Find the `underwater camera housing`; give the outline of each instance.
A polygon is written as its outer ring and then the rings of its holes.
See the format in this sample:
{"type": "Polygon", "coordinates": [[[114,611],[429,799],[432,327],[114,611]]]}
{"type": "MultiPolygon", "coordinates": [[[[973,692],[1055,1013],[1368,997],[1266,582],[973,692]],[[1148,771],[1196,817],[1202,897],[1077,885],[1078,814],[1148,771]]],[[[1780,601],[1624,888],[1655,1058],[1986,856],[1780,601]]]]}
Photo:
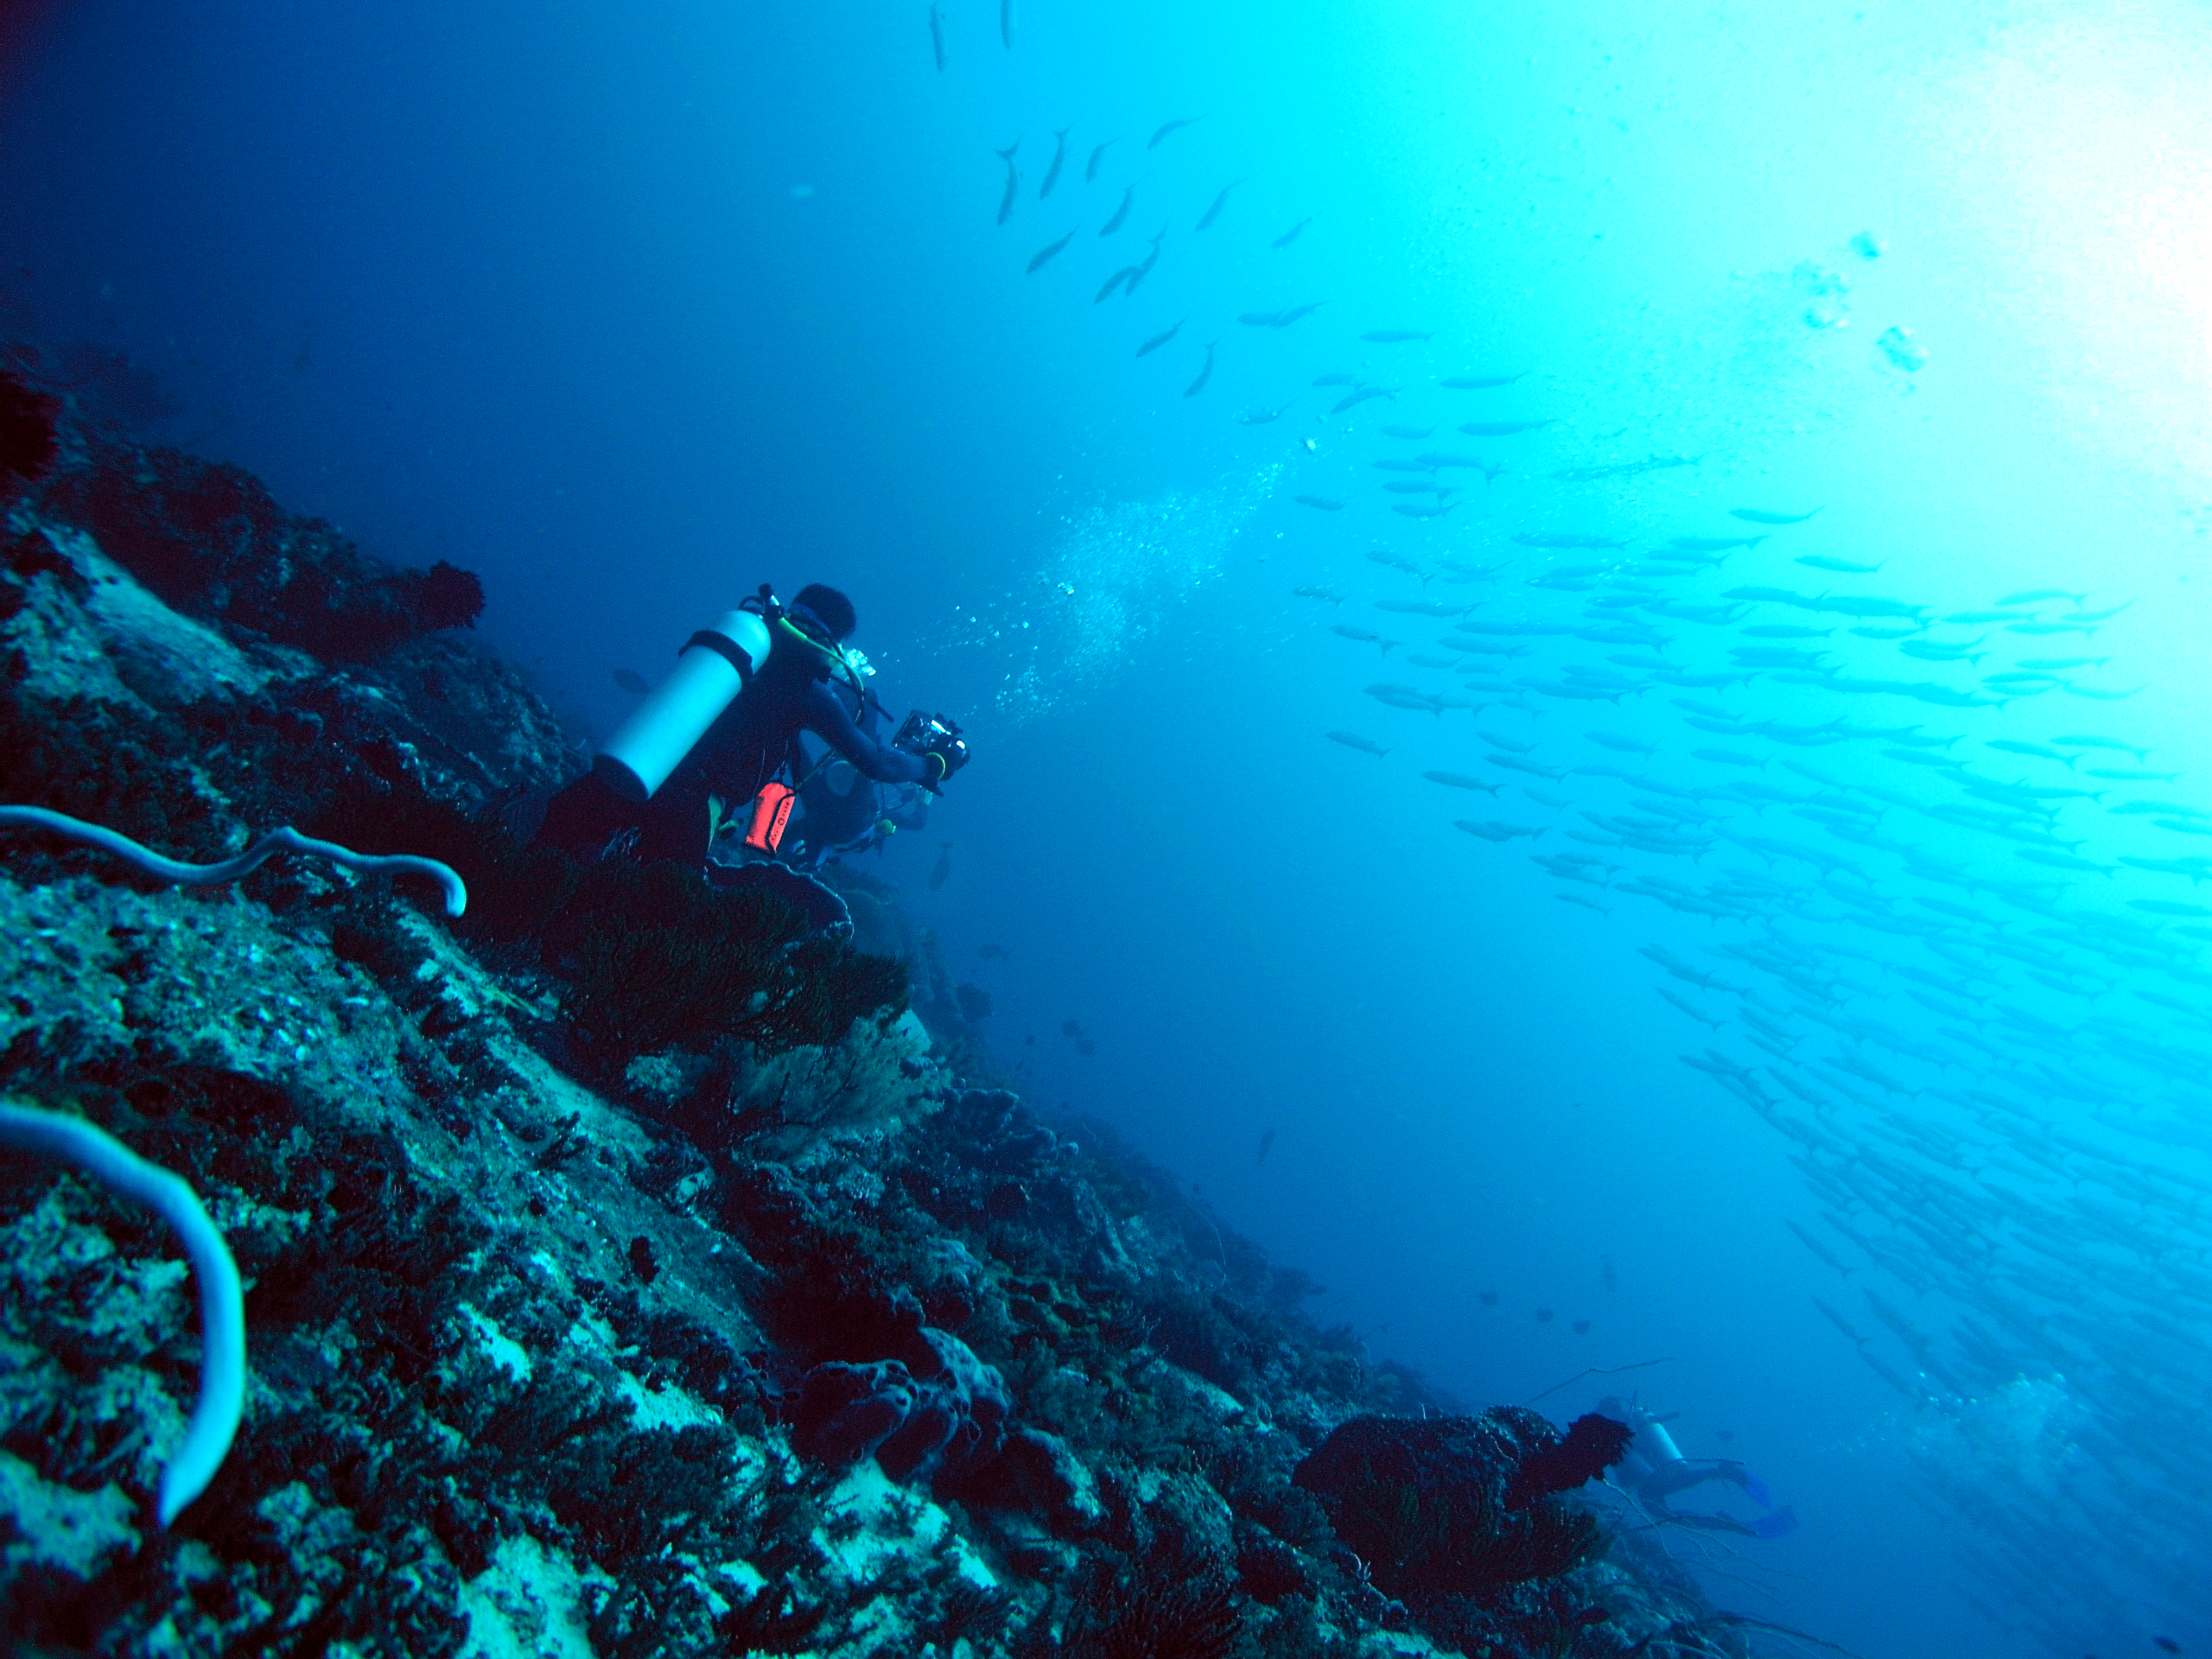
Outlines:
{"type": "Polygon", "coordinates": [[[616,793],[633,804],[648,801],[768,658],[773,639],[772,628],[783,609],[766,583],[757,594],[720,618],[713,626],[693,634],[680,652],[675,668],[620,726],[594,760],[594,773],[616,793]]]}
{"type": "Polygon", "coordinates": [[[936,755],[944,767],[938,778],[922,785],[935,794],[939,785],[965,765],[970,755],[960,726],[949,716],[940,714],[925,714],[918,709],[910,712],[893,739],[894,747],[918,755],[936,755]]]}

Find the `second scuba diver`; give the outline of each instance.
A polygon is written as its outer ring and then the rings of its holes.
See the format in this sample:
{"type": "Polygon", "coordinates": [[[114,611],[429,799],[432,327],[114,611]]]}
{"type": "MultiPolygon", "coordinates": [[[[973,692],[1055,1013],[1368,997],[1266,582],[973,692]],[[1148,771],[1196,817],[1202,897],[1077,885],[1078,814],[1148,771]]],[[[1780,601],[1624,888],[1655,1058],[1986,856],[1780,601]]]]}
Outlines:
{"type": "MultiPolygon", "coordinates": [[[[784,607],[767,588],[690,639],[673,671],[609,740],[589,772],[557,792],[548,804],[537,838],[591,858],[627,847],[644,861],[672,860],[704,869],[721,825],[733,820],[744,824],[743,849],[756,859],[784,855],[792,810],[823,769],[841,760],[872,783],[936,792],[970,757],[958,727],[945,717],[912,714],[888,745],[874,735],[883,710],[865,682],[872,670],[848,644],[858,620],[849,599],[835,588],[811,583],[784,607]],[[811,759],[801,734],[818,739],[811,759]]],[[[818,826],[791,839],[812,863],[840,844],[872,838],[884,816],[871,810],[865,825],[818,826]]]]}

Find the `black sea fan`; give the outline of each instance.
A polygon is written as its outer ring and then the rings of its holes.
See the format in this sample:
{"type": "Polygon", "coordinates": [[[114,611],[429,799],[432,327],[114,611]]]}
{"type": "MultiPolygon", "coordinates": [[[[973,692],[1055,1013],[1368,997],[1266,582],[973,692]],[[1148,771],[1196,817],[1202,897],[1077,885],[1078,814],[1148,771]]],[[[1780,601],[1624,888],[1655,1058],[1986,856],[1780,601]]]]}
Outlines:
{"type": "Polygon", "coordinates": [[[1068,1644],[1068,1650],[1085,1659],[1224,1659],[1236,1637],[1242,1621],[1229,1585],[1217,1575],[1203,1574],[1189,1581],[1174,1585],[1147,1584],[1102,1624],[1082,1633],[1068,1644]]]}
{"type": "Polygon", "coordinates": [[[788,1655],[805,1650],[829,1615],[829,1607],[804,1600],[788,1585],[769,1584],[755,1592],[748,1601],[734,1607],[717,1622],[717,1633],[734,1653],[788,1655]]]}
{"type": "Polygon", "coordinates": [[[1627,1424],[1592,1413],[1576,1420],[1560,1443],[1528,1454],[1516,1469],[1506,1491],[1506,1508],[1518,1510],[1545,1496],[1569,1491],[1599,1477],[1626,1454],[1633,1433],[1627,1424]]]}
{"type": "Polygon", "coordinates": [[[1057,1651],[1073,1659],[1226,1659],[1243,1624],[1243,1610],[1224,1562],[1162,1537],[1136,1562],[1108,1552],[1091,1556],[1079,1579],[1057,1651]]]}
{"type": "Polygon", "coordinates": [[[54,398],[35,391],[11,376],[0,375],[0,479],[34,482],[53,465],[56,454],[54,421],[59,406],[54,398]]]}
{"type": "Polygon", "coordinates": [[[1003,1627],[1014,1602],[1003,1590],[988,1588],[964,1578],[946,1590],[934,1628],[935,1639],[948,1653],[955,1642],[966,1637],[973,1647],[987,1644],[1003,1627]]]}
{"type": "Polygon", "coordinates": [[[1294,1550],[1262,1535],[1255,1535],[1239,1547],[1236,1564],[1238,1587],[1255,1599],[1274,1605],[1294,1595],[1311,1594],[1312,1580],[1294,1550]]]}
{"type": "Polygon", "coordinates": [[[413,590],[407,607],[416,625],[424,632],[472,626],[485,607],[485,594],[480,579],[474,574],[441,560],[418,575],[410,571],[413,590]]]}

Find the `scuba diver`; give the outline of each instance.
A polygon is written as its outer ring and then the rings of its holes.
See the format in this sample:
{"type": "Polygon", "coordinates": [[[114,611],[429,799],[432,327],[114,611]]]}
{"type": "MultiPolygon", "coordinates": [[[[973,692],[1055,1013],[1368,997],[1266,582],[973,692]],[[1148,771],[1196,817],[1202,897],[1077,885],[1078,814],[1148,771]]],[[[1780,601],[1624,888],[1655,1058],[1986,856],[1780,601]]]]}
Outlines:
{"type": "MultiPolygon", "coordinates": [[[[870,778],[816,733],[803,729],[798,735],[798,804],[779,857],[794,869],[810,872],[830,860],[879,848],[896,831],[919,831],[927,826],[930,792],[918,783],[895,783],[870,778]]],[[[862,718],[856,721],[865,735],[874,738],[882,710],[870,689],[862,718]]]]}
{"type": "Polygon", "coordinates": [[[1660,1420],[1643,1407],[1611,1395],[1598,1403],[1597,1413],[1630,1426],[1633,1436],[1628,1453],[1618,1466],[1618,1482],[1634,1492],[1655,1519],[1703,1530],[1730,1532],[1765,1539],[1781,1536],[1796,1527],[1794,1511],[1777,1505],[1770,1490],[1740,1462],[1726,1459],[1691,1459],[1685,1457],[1660,1420]],[[1724,1513],[1674,1508],[1671,1499],[1693,1488],[1714,1482],[1735,1487],[1764,1512],[1748,1522],[1724,1513]]]}
{"type": "Polygon", "coordinates": [[[872,669],[846,642],[856,628],[856,612],[844,594],[818,583],[804,588],[787,607],[766,587],[686,643],[674,671],[642,702],[596,756],[592,771],[551,797],[536,838],[591,858],[626,849],[644,861],[672,860],[704,870],[723,828],[743,823],[742,855],[783,861],[795,806],[804,798],[810,817],[820,800],[824,818],[802,837],[809,862],[888,832],[884,823],[919,822],[924,791],[932,795],[971,758],[959,728],[947,717],[911,714],[890,744],[874,735],[884,711],[866,683],[872,669]],[[852,776],[835,800],[816,784],[840,763],[852,776]],[[882,812],[873,785],[911,791],[882,812]],[[865,826],[849,808],[863,804],[869,810],[865,826]]]}

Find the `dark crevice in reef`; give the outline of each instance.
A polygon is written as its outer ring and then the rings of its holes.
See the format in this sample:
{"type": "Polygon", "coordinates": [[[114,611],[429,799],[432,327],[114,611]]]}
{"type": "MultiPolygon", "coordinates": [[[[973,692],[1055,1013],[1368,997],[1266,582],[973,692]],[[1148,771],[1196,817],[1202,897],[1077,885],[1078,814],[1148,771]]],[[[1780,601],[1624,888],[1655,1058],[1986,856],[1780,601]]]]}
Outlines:
{"type": "Polygon", "coordinates": [[[163,1532],[151,1496],[193,1395],[200,1343],[192,1287],[161,1224],[73,1173],[0,1154],[0,1629],[22,1654],[1011,1654],[1166,1659],[1368,1653],[1401,1630],[1482,1657],[1743,1650],[1661,1553],[1575,1494],[1546,1495],[1515,1473],[1560,1436],[1529,1412],[1470,1415],[1300,1311],[1317,1287],[1212,1224],[1169,1179],[1094,1125],[1052,1125],[1003,1090],[933,943],[879,882],[840,872],[855,938],[819,938],[786,906],[668,871],[585,866],[505,840],[498,809],[578,765],[552,717],[516,673],[457,634],[481,603],[474,577],[385,568],[232,468],[86,435],[67,405],[0,380],[0,798],[98,820],[177,857],[212,859],[283,822],[359,847],[443,857],[467,876],[474,902],[454,924],[414,885],[279,858],[230,891],[162,888],[96,853],[15,830],[0,845],[0,1092],[80,1112],[193,1182],[231,1241],[246,1283],[252,1370],[243,1432],[213,1486],[163,1532]]]}

